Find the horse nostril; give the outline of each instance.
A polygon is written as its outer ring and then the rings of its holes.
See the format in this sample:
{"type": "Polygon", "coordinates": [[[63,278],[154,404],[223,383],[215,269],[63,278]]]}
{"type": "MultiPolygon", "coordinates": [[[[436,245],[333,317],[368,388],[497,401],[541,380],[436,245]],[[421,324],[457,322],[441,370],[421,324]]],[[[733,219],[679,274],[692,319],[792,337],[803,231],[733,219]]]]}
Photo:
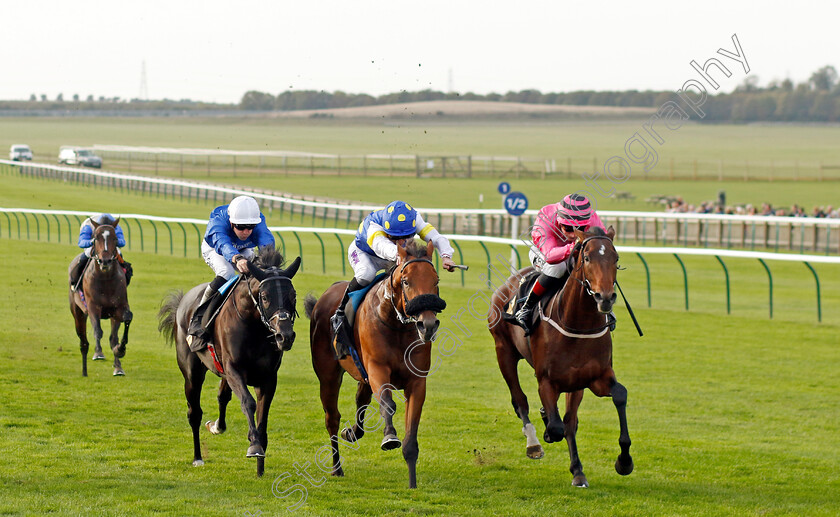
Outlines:
{"type": "Polygon", "coordinates": [[[610,298],[610,302],[614,304],[617,298],[617,294],[614,292],[610,298]]]}

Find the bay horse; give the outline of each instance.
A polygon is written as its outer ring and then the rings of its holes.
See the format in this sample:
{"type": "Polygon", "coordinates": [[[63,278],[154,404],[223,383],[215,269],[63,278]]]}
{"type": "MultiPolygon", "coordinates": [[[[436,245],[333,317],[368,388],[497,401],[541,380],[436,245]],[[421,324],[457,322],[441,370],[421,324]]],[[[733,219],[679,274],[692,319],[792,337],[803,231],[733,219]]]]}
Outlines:
{"type": "Polygon", "coordinates": [[[336,282],[318,299],[309,294],[305,301],[306,316],[310,318],[310,340],[313,366],[320,383],[320,395],[325,414],[325,425],[330,438],[333,460],[332,476],[344,476],[338,447],[340,415],[338,407],[339,390],[345,370],[357,381],[355,422],[352,427],[345,427],[340,436],[347,443],[357,442],[367,431],[376,430],[384,419],[382,450],[389,450],[403,446],[403,456],[409,469],[409,488],[416,488],[416,463],[419,453],[417,437],[420,418],[426,395],[426,377],[430,368],[431,342],[439,325],[437,314],[445,308],[445,303],[439,296],[438,275],[431,260],[434,250],[432,242],[424,248],[410,240],[406,247],[398,247],[398,257],[387,278],[373,286],[356,312],[352,333],[360,361],[370,378],[366,382],[350,356],[340,361],[335,358],[332,344],[333,338],[330,320],[342,297],[348,282],[336,282]],[[392,393],[404,389],[405,413],[405,432],[404,443],[398,439],[392,420],[396,407],[392,393]],[[365,422],[365,413],[374,393],[378,398],[380,418],[375,425],[365,422]]]}
{"type": "Polygon", "coordinates": [[[188,409],[187,418],[192,430],[194,450],[193,466],[204,466],[200,448],[199,431],[202,426],[201,391],[207,370],[222,378],[218,393],[219,416],[217,420],[205,422],[205,426],[211,434],[220,434],[226,431],[226,410],[232,392],[236,393],[248,422],[248,448],[245,456],[257,458],[257,475],[262,477],[267,446],[267,422],[269,409],[277,387],[277,375],[284,353],[292,348],[295,337],[293,327],[296,316],[296,293],[291,280],[299,268],[300,258],[296,258],[291,265],[282,270],[284,256],[273,250],[264,250],[254,263],[248,263],[250,273],[238,281],[213,322],[213,344],[202,350],[192,353],[186,341],[190,321],[208,283],[198,285],[184,294],[177,290],[165,299],[159,312],[159,329],[169,343],[175,342],[178,364],[185,380],[184,386],[188,409]],[[254,386],[256,401],[247,387],[254,386]]]}
{"type": "Polygon", "coordinates": [[[617,297],[614,290],[619,256],[613,245],[614,230],[611,226],[606,233],[598,227],[586,233],[576,231],[575,265],[564,288],[545,302],[546,312],[538,307],[541,321],[529,339],[519,325],[497,318],[504,312],[506,303],[515,295],[521,277],[534,269],[529,267],[521,270],[494,292],[489,319],[490,331],[494,339],[498,364],[511,393],[513,409],[523,424],[523,433],[527,439],[526,453],[529,458],[540,459],[544,454],[529,416],[529,405],[518,380],[517,365],[524,358],[535,371],[542,408],[541,413],[546,426],[543,438],[548,444],[566,439],[569,451],[573,487],[588,487],[577,450],[576,435],[578,424],[577,412],[586,387],[599,397],[610,396],[617,410],[620,428],[619,444],[621,451],[615,464],[616,471],[621,475],[629,475],[634,467],[629,451],[631,443],[626,420],[627,389],[617,381],[612,365],[612,342],[606,319],[617,297]],[[560,393],[566,393],[566,412],[561,420],[557,406],[560,393]]]}
{"type": "MultiPolygon", "coordinates": [[[[82,358],[82,375],[87,377],[87,358],[89,344],[86,333],[86,320],[90,319],[95,339],[95,348],[93,360],[105,360],[100,342],[103,335],[101,320],[111,319],[110,346],[114,355],[113,376],[125,376],[120,360],[125,354],[129,329],[133,316],[128,303],[125,274],[118,260],[117,238],[115,228],[119,222],[119,217],[113,225],[99,224],[91,220],[93,227],[91,258],[83,274],[79,288],[74,293],[72,284],[68,289],[70,309],[75,321],[75,328],[80,341],[80,347],[82,358]],[[122,339],[118,340],[119,327],[122,322],[124,329],[122,339]]],[[[68,279],[79,259],[77,255],[68,267],[68,279]]]]}

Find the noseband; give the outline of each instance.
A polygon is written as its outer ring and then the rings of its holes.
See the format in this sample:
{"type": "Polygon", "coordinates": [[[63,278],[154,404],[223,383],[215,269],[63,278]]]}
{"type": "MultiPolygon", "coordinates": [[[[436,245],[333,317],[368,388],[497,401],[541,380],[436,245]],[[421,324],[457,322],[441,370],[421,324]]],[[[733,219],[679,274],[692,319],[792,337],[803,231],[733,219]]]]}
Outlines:
{"type": "MultiPolygon", "coordinates": [[[[395,265],[391,270],[389,276],[389,282],[390,292],[386,293],[386,297],[390,300],[395,313],[400,323],[405,324],[413,323],[417,322],[417,315],[426,310],[431,310],[437,313],[445,309],[446,305],[445,301],[440,298],[438,294],[423,294],[416,296],[409,301],[403,289],[401,291],[405,312],[405,314],[399,310],[394,302],[394,295],[395,291],[393,279],[397,266],[395,265]]],[[[426,258],[413,258],[403,263],[400,268],[400,276],[402,277],[403,271],[407,265],[417,262],[424,262],[430,264],[434,268],[432,261],[426,258]]]]}
{"type": "Polygon", "coordinates": [[[580,259],[588,243],[593,240],[601,240],[599,239],[608,240],[612,245],[612,239],[605,235],[596,235],[585,238],[580,244],[580,250],[578,264],[574,271],[580,270],[583,280],[577,278],[571,277],[579,283],[586,292],[589,295],[594,297],[594,291],[592,290],[590,281],[586,278],[585,271],[583,268],[583,260],[580,259]]]}
{"type": "MultiPolygon", "coordinates": [[[[276,275],[263,279],[260,283],[258,289],[260,301],[255,298],[250,288],[246,288],[252,301],[257,308],[261,320],[264,326],[274,335],[274,331],[270,323],[273,319],[277,319],[283,321],[291,319],[292,325],[297,314],[296,310],[291,312],[282,308],[275,314],[270,317],[266,314],[264,306],[259,302],[265,298],[265,293],[264,286],[272,282],[281,282],[284,280],[291,282],[290,278],[284,276],[276,275]]],[[[240,320],[246,320],[243,316],[236,305],[234,296],[233,303],[240,320]]]]}

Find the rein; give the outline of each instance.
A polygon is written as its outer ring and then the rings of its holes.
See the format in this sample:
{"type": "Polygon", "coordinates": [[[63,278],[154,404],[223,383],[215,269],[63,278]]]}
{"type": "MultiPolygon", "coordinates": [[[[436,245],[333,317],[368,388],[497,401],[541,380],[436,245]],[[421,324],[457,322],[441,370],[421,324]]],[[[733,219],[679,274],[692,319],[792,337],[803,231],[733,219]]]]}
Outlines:
{"type": "MultiPolygon", "coordinates": [[[[263,324],[272,334],[274,333],[269,322],[273,319],[276,318],[282,321],[291,318],[293,320],[297,314],[284,310],[278,311],[278,313],[269,318],[263,306],[254,296],[246,280],[246,289],[260,316],[260,319],[263,324]]],[[[285,279],[291,281],[288,277],[279,276],[271,276],[261,281],[258,288],[259,296],[263,297],[263,285],[275,281],[279,282],[285,279]]],[[[236,303],[236,298],[234,295],[232,302],[235,309],[240,320],[245,321],[246,317],[242,315],[236,303]]]]}
{"type": "MultiPolygon", "coordinates": [[[[393,300],[395,291],[393,283],[393,276],[397,268],[396,264],[391,270],[389,276],[389,282],[390,292],[386,292],[385,297],[390,300],[395,313],[401,324],[406,325],[410,323],[415,323],[418,319],[414,316],[410,316],[399,310],[393,300]]],[[[400,268],[400,275],[402,275],[403,271],[407,265],[416,262],[426,262],[433,266],[433,263],[428,258],[413,258],[403,263],[400,268]]],[[[404,308],[408,305],[409,301],[406,296],[404,290],[401,290],[404,308]]]]}

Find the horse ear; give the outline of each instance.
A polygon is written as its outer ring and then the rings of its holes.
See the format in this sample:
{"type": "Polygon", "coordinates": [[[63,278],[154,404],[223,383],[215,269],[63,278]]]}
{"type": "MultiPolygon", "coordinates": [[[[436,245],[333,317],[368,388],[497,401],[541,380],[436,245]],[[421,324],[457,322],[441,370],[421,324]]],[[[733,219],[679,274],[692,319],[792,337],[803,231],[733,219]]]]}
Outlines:
{"type": "Polygon", "coordinates": [[[574,232],[576,239],[576,241],[581,242],[586,239],[585,238],[585,233],[582,231],[575,229],[574,232]]]}
{"type": "Polygon", "coordinates": [[[117,217],[114,222],[113,225],[114,229],[115,228],[118,226],[120,219],[120,217],[117,217]]]}
{"type": "Polygon", "coordinates": [[[429,241],[427,245],[426,252],[426,256],[430,258],[433,256],[435,248],[433,242],[429,241]]]}
{"type": "Polygon", "coordinates": [[[406,249],[398,244],[397,245],[398,255],[397,259],[397,263],[401,263],[405,261],[407,254],[406,249]]]}
{"type": "Polygon", "coordinates": [[[298,270],[301,263],[301,257],[299,256],[294,260],[290,266],[283,270],[283,276],[290,278],[294,277],[294,276],[298,270]]]}
{"type": "Polygon", "coordinates": [[[91,217],[89,220],[94,230],[100,226],[99,223],[98,223],[91,217]]]}
{"type": "Polygon", "coordinates": [[[250,261],[246,261],[248,269],[251,275],[255,277],[256,279],[260,281],[264,280],[267,276],[267,274],[257,266],[250,261]]]}
{"type": "Polygon", "coordinates": [[[614,227],[611,225],[610,225],[607,230],[607,235],[611,240],[614,239],[616,233],[614,227]]]}

